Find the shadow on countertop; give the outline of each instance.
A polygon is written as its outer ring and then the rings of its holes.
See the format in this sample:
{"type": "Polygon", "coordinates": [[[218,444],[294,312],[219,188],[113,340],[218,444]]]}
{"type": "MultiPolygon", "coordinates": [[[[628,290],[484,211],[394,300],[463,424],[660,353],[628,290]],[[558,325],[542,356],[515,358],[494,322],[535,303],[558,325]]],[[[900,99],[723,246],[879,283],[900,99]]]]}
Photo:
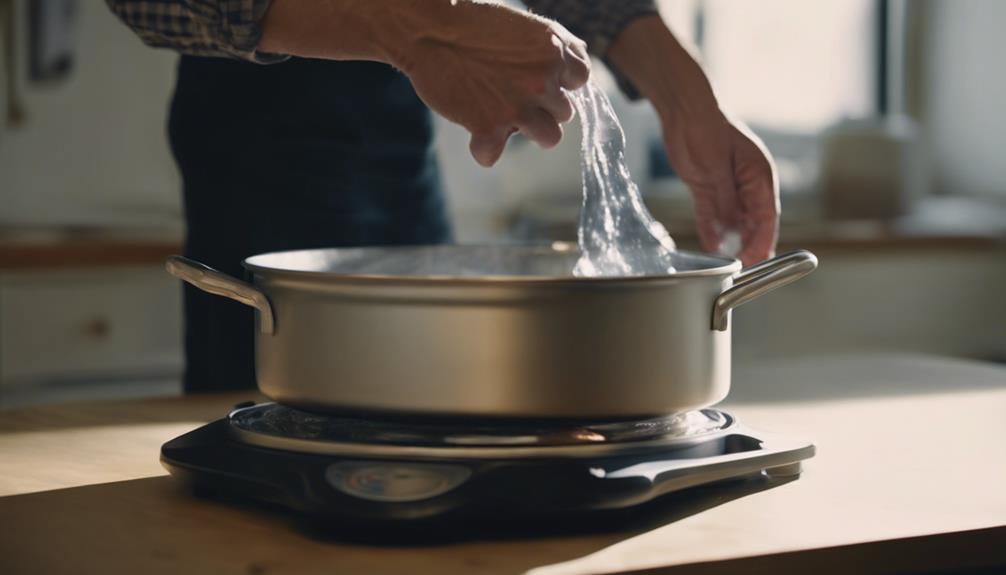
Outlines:
{"type": "Polygon", "coordinates": [[[17,526],[0,539],[0,565],[5,573],[106,573],[112,565],[132,573],[226,573],[263,575],[269,573],[523,573],[536,567],[579,559],[607,547],[731,501],[793,481],[757,477],[680,491],[646,504],[615,513],[604,512],[565,520],[538,520],[504,521],[494,517],[440,525],[426,523],[398,528],[359,528],[356,524],[310,521],[277,506],[203,495],[197,496],[170,477],[157,477],[0,497],[0,523],[17,526]]]}

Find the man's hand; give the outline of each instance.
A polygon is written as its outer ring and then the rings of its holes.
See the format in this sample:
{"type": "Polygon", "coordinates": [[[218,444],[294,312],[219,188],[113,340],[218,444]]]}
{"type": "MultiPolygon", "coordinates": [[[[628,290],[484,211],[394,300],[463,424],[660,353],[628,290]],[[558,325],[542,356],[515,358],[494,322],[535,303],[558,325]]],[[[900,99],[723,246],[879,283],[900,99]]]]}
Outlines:
{"type": "Polygon", "coordinates": [[[364,0],[341,0],[337,2],[294,0],[274,0],[263,22],[263,35],[259,45],[261,51],[335,59],[366,59],[386,62],[400,68],[411,80],[419,96],[430,108],[472,132],[470,151],[479,164],[490,166],[498,160],[510,135],[518,130],[546,149],[557,144],[563,135],[560,124],[573,118],[573,108],[563,89],[573,90],[587,82],[591,67],[585,44],[556,22],[496,4],[462,0],[400,0],[393,3],[364,0]]]}
{"type": "Polygon", "coordinates": [[[779,215],[778,184],[771,156],[759,139],[741,124],[728,120],[720,110],[709,83],[698,64],[677,41],[658,17],[646,17],[633,22],[619,36],[608,52],[608,57],[652,103],[662,121],[663,137],[671,164],[693,193],[699,239],[704,249],[713,252],[721,251],[725,235],[731,231],[739,232],[742,246],[739,256],[746,266],[773,256],[776,241],[779,215]]]}
{"type": "Polygon", "coordinates": [[[554,147],[562,137],[561,124],[573,118],[573,107],[562,89],[575,90],[587,81],[590,71],[589,57],[584,43],[556,22],[494,4],[461,2],[445,10],[442,17],[429,20],[409,43],[413,47],[398,65],[410,78],[418,94],[430,107],[471,131],[470,152],[481,165],[490,166],[498,160],[511,133],[518,130],[544,148],[554,147]]]}
{"type": "Polygon", "coordinates": [[[774,255],[779,209],[777,180],[770,155],[760,140],[742,124],[731,122],[719,114],[712,118],[687,118],[667,114],[662,117],[663,134],[669,160],[679,175],[692,191],[699,239],[704,249],[714,252],[723,251],[725,236],[730,230],[739,233],[742,248],[739,257],[747,267],[774,255]]]}

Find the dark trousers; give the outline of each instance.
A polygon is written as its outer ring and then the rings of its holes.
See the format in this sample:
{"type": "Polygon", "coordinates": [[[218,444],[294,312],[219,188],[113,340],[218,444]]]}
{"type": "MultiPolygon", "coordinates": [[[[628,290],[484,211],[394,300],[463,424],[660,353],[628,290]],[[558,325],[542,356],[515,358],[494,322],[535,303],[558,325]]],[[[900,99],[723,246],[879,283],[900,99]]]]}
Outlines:
{"type": "MultiPolygon", "coordinates": [[[[182,57],[169,119],[170,144],[183,178],[187,231],[185,255],[236,277],[245,277],[242,260],[253,254],[282,250],[346,246],[443,243],[450,234],[433,151],[431,117],[405,77],[387,66],[375,63],[292,60],[271,67],[223,59],[182,57]]],[[[185,286],[185,348],[187,363],[183,386],[187,392],[254,388],[253,309],[185,286]]]]}

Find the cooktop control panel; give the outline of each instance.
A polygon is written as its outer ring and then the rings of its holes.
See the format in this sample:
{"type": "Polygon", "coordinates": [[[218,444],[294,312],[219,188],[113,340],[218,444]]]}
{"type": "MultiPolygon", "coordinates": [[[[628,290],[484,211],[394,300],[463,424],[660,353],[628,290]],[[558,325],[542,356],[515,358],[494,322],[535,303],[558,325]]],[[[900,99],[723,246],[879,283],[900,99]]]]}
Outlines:
{"type": "Polygon", "coordinates": [[[344,461],[329,465],[326,469],[325,478],[330,485],[345,494],[367,500],[383,502],[394,502],[417,501],[434,497],[447,492],[465,482],[473,474],[469,468],[457,465],[433,464],[401,462],[360,462],[344,461]]]}

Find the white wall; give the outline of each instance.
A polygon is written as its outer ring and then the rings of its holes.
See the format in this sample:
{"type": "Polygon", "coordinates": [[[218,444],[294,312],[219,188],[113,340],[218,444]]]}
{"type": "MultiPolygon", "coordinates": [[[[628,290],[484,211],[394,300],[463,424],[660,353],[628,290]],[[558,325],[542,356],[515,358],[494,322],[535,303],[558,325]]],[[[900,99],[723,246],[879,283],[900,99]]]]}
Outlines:
{"type": "Polygon", "coordinates": [[[27,57],[25,26],[28,0],[17,1],[19,26],[18,53],[21,91],[26,107],[27,120],[22,129],[0,125],[0,224],[139,224],[178,220],[180,212],[179,181],[166,141],[165,120],[173,83],[175,56],[168,52],[146,48],[99,0],[78,1],[77,58],[72,77],[45,86],[26,83],[27,57]]]}
{"type": "Polygon", "coordinates": [[[932,0],[928,5],[929,40],[926,61],[925,112],[939,181],[938,190],[951,193],[994,194],[1006,199],[1006,75],[1002,58],[1006,53],[1006,37],[1001,29],[1006,19],[1006,3],[1001,0],[932,0]]]}

